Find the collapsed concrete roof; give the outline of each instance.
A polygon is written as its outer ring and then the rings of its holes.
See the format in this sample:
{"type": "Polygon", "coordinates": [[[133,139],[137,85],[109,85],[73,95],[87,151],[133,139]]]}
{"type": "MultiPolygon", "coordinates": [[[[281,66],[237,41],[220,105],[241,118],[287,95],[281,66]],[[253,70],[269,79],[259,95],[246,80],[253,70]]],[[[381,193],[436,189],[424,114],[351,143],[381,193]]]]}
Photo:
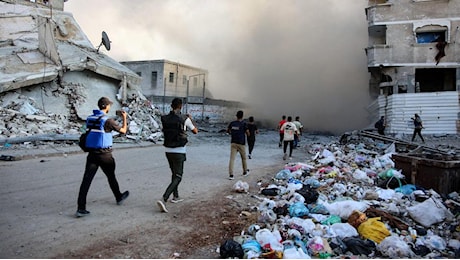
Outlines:
{"type": "Polygon", "coordinates": [[[101,75],[121,81],[125,78],[129,87],[134,87],[140,84],[140,77],[129,69],[104,54],[97,52],[70,13],[31,6],[12,4],[0,0],[0,89],[0,93],[31,85],[50,81],[56,78],[65,71],[76,71],[89,70],[101,75]]]}
{"type": "Polygon", "coordinates": [[[150,105],[141,92],[140,83],[141,78],[131,70],[94,48],[71,14],[60,10],[52,9],[51,6],[25,1],[12,1],[0,0],[0,118],[0,139],[4,141],[9,139],[46,133],[51,134],[75,133],[85,118],[96,108],[97,101],[102,95],[114,100],[113,111],[123,107],[131,111],[130,117],[132,126],[136,123],[149,129],[149,133],[135,134],[147,138],[158,131],[158,111],[150,105]],[[141,116],[135,111],[143,111],[141,116]]]}

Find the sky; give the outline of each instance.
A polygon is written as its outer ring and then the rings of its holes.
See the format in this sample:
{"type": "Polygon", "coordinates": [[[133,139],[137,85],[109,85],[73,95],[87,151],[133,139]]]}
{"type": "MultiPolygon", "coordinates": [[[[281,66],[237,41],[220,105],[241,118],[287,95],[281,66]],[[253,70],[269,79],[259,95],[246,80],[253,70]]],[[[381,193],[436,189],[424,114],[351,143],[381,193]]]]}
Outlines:
{"type": "Polygon", "coordinates": [[[106,51],[102,46],[100,51],[119,61],[153,60],[164,59],[204,69],[210,73],[206,87],[216,99],[239,101],[249,104],[251,108],[249,112],[257,121],[276,126],[282,115],[299,116],[306,130],[339,133],[366,127],[370,124],[366,108],[369,104],[367,61],[365,50],[367,46],[367,23],[365,14],[366,0],[130,0],[67,0],[63,11],[70,11],[95,48],[101,43],[101,31],[107,32],[111,42],[111,51],[106,51]]]}

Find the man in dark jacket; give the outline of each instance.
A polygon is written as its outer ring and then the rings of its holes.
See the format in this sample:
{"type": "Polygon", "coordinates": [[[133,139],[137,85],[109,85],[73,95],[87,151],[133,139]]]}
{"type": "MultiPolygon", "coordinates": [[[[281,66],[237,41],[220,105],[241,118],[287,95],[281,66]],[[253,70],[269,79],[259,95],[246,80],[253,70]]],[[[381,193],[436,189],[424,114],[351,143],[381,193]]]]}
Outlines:
{"type": "Polygon", "coordinates": [[[163,201],[161,200],[157,201],[157,204],[161,211],[167,213],[168,211],[165,205],[172,193],[173,197],[171,200],[172,203],[177,203],[183,200],[179,196],[178,187],[182,179],[184,163],[186,160],[186,143],[188,142],[187,138],[186,129],[190,130],[194,134],[198,134],[198,128],[195,127],[190,115],[181,115],[182,101],[180,98],[173,98],[171,105],[171,109],[170,113],[161,117],[164,137],[165,154],[171,170],[172,176],[171,182],[168,186],[163,195],[163,201]]]}
{"type": "Polygon", "coordinates": [[[237,120],[231,122],[228,126],[227,131],[231,136],[231,151],[229,165],[229,179],[232,180],[234,179],[233,170],[236,153],[240,153],[241,158],[242,162],[243,172],[243,176],[246,176],[248,173],[246,158],[246,150],[245,146],[246,142],[246,136],[250,135],[246,124],[243,120],[243,111],[239,110],[236,115],[237,120]]]}

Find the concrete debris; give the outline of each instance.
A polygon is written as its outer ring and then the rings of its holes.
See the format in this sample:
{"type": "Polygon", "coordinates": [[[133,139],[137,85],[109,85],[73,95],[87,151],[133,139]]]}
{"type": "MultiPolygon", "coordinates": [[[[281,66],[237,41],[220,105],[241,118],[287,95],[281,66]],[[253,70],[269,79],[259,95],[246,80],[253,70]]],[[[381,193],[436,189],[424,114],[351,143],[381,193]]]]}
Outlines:
{"type": "Polygon", "coordinates": [[[460,197],[456,191],[441,195],[434,190],[407,183],[400,169],[396,169],[392,157],[394,151],[388,153],[388,147],[394,143],[386,143],[355,133],[347,136],[347,141],[341,140],[341,143],[318,144],[308,145],[311,157],[302,162],[285,164],[273,177],[270,181],[259,181],[258,185],[260,189],[257,194],[249,192],[245,195],[256,199],[249,208],[259,216],[257,223],[248,223],[248,227],[232,239],[239,242],[244,250],[244,258],[456,258],[460,257],[460,197]]]}
{"type": "MultiPolygon", "coordinates": [[[[44,112],[40,105],[32,98],[19,94],[9,93],[0,97],[0,116],[2,119],[0,122],[0,144],[29,142],[40,141],[76,141],[80,133],[84,131],[85,125],[84,120],[79,119],[75,114],[63,115],[44,112]]],[[[127,134],[114,139],[115,142],[124,142],[128,140],[156,142],[162,138],[160,118],[161,114],[160,110],[156,108],[147,100],[138,96],[132,95],[122,107],[128,114],[128,120],[129,128],[127,134]]],[[[122,118],[115,117],[120,123],[122,118]]],[[[74,101],[79,99],[71,99],[74,101]]]]}

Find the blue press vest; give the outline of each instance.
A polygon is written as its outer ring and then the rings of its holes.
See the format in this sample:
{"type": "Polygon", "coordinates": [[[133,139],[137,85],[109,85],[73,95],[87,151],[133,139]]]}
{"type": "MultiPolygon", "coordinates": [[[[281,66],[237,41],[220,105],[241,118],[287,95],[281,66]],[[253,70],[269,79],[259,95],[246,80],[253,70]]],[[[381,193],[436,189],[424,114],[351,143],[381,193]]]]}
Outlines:
{"type": "Polygon", "coordinates": [[[101,110],[93,110],[93,115],[89,116],[86,121],[86,128],[90,131],[87,137],[86,142],[86,147],[92,149],[96,149],[111,148],[113,141],[113,137],[111,132],[105,132],[104,127],[105,123],[108,118],[101,110]]]}

